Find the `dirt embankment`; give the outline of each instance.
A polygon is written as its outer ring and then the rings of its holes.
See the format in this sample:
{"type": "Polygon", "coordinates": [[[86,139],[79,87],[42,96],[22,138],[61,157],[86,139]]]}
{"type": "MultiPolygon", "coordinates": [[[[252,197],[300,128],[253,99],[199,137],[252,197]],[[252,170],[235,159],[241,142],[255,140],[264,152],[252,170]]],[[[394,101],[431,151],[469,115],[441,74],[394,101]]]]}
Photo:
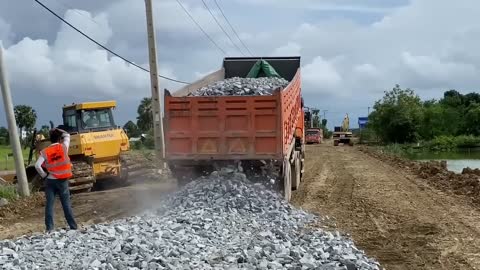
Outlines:
{"type": "Polygon", "coordinates": [[[444,161],[435,161],[421,162],[413,161],[403,158],[382,152],[378,150],[366,147],[360,147],[359,149],[363,152],[373,157],[387,162],[391,165],[410,171],[436,188],[445,192],[457,195],[465,196],[475,204],[480,206],[480,170],[467,168],[463,170],[461,174],[452,172],[447,169],[447,163],[444,161]]]}
{"type": "Polygon", "coordinates": [[[342,232],[350,234],[358,246],[366,251],[368,255],[377,258],[386,269],[402,270],[409,269],[480,269],[480,210],[462,197],[448,194],[430,186],[427,181],[411,171],[410,164],[399,162],[391,162],[389,157],[375,156],[359,151],[358,147],[333,147],[330,143],[308,147],[305,178],[299,190],[293,193],[293,203],[307,210],[329,217],[342,232]]]}
{"type": "MultiPolygon", "coordinates": [[[[108,221],[121,217],[135,214],[154,207],[166,193],[173,191],[177,187],[167,172],[160,172],[153,169],[153,156],[141,153],[132,153],[128,156],[129,168],[136,170],[136,175],[129,176],[129,186],[121,186],[118,181],[108,180],[99,182],[94,191],[87,193],[72,194],[72,204],[77,223],[84,225],[108,221]]],[[[7,205],[0,208],[0,239],[13,238],[21,235],[45,231],[44,216],[45,198],[43,192],[36,192],[27,198],[14,200],[7,205]]],[[[55,205],[55,224],[57,228],[66,227],[60,202],[57,198],[55,205]]]]}
{"type": "MultiPolygon", "coordinates": [[[[76,194],[72,196],[72,203],[74,214],[79,224],[83,226],[95,223],[100,223],[109,221],[113,219],[140,213],[145,210],[153,208],[158,204],[165,194],[173,191],[176,187],[175,183],[171,182],[155,182],[153,183],[147,183],[109,190],[104,191],[76,194]]],[[[10,205],[0,208],[0,239],[5,239],[17,237],[21,235],[45,231],[44,218],[44,211],[45,201],[43,193],[36,193],[35,195],[27,199],[16,201],[10,205]]],[[[58,229],[66,227],[60,202],[58,199],[55,203],[55,225],[58,229]]]]}

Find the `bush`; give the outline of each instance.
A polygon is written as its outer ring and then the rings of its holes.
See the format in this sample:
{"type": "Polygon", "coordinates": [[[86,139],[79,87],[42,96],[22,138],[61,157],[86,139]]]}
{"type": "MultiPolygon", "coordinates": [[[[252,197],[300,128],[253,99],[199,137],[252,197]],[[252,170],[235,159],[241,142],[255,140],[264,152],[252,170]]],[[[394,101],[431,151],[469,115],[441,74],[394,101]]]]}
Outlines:
{"type": "Polygon", "coordinates": [[[480,144],[480,137],[476,137],[471,135],[463,135],[455,137],[453,136],[449,136],[441,135],[443,136],[438,136],[433,139],[425,144],[425,147],[432,151],[449,151],[454,150],[458,148],[469,148],[478,147],[480,144]]]}
{"type": "Polygon", "coordinates": [[[456,147],[461,148],[469,148],[478,147],[480,144],[480,137],[476,137],[471,135],[467,136],[468,135],[462,135],[455,138],[456,142],[456,147]]]}
{"type": "Polygon", "coordinates": [[[134,150],[142,150],[144,147],[143,143],[140,141],[135,141],[137,142],[132,142],[131,144],[131,148],[134,150]]]}
{"type": "Polygon", "coordinates": [[[388,144],[390,145],[383,146],[380,148],[384,151],[390,154],[396,155],[399,156],[406,157],[415,152],[414,147],[414,145],[410,144],[388,144]]]}
{"type": "Polygon", "coordinates": [[[455,137],[451,136],[441,135],[443,136],[438,136],[436,137],[432,140],[426,143],[426,148],[433,151],[449,151],[455,149],[457,146],[455,137]]]}
{"type": "Polygon", "coordinates": [[[369,128],[365,128],[363,129],[362,129],[359,135],[359,141],[361,144],[366,143],[370,143],[378,141],[375,133],[373,129],[369,128]]]}
{"type": "Polygon", "coordinates": [[[7,185],[9,186],[0,186],[0,198],[4,198],[10,201],[15,199],[17,198],[17,194],[16,187],[12,185],[7,185]]]}

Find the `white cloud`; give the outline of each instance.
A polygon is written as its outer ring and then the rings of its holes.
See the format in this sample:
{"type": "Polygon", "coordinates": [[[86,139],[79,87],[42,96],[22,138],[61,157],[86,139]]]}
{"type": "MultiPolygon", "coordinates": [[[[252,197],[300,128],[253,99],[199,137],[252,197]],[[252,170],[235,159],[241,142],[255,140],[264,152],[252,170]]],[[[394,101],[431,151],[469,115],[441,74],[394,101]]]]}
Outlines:
{"type": "Polygon", "coordinates": [[[309,87],[307,91],[311,91],[319,94],[324,93],[331,91],[341,84],[342,78],[332,63],[323,59],[321,56],[317,56],[312,62],[306,65],[302,69],[302,75],[304,83],[308,85],[309,87]]]}
{"type": "Polygon", "coordinates": [[[430,83],[431,87],[440,87],[450,85],[453,80],[462,82],[464,85],[470,82],[480,82],[477,78],[479,73],[479,69],[475,65],[467,63],[448,61],[446,61],[434,56],[415,56],[408,52],[404,52],[402,55],[402,61],[413,73],[419,77],[419,80],[423,80],[430,83]]]}
{"type": "Polygon", "coordinates": [[[276,56],[297,56],[301,54],[301,46],[298,44],[294,42],[289,42],[287,45],[280,47],[274,50],[273,55],[276,56]]]}
{"type": "Polygon", "coordinates": [[[7,46],[8,46],[13,35],[13,34],[11,31],[11,26],[0,17],[0,45],[7,46]]]}
{"type": "MultiPolygon", "coordinates": [[[[47,40],[25,38],[16,44],[6,48],[6,57],[12,85],[21,89],[30,89],[34,86],[36,91],[49,95],[61,94],[66,92],[75,97],[104,96],[119,98],[138,95],[140,93],[147,94],[149,89],[149,78],[147,73],[127,64],[119,58],[109,56],[107,52],[85,39],[69,27],[63,24],[53,44],[48,44],[47,40]]],[[[68,11],[64,17],[75,25],[79,25],[93,37],[102,43],[106,43],[111,37],[112,33],[105,14],[101,14],[91,19],[99,23],[96,27],[85,25],[78,12],[68,11]]],[[[81,11],[83,15],[90,16],[89,12],[81,11]]]]}
{"type": "Polygon", "coordinates": [[[385,13],[393,10],[393,7],[386,7],[383,5],[374,5],[365,1],[359,4],[358,1],[333,1],[325,0],[321,1],[315,0],[299,0],[295,1],[287,0],[237,0],[253,5],[263,5],[272,7],[277,8],[285,8],[306,9],[320,11],[344,11],[355,12],[378,13],[385,13]]]}
{"type": "Polygon", "coordinates": [[[374,78],[378,78],[380,72],[379,71],[376,67],[371,64],[367,64],[369,63],[365,64],[358,65],[353,68],[354,72],[358,73],[361,76],[365,76],[374,78]]]}
{"type": "Polygon", "coordinates": [[[194,75],[195,79],[200,79],[218,70],[218,69],[212,69],[206,72],[200,72],[198,71],[194,72],[194,75]]]}

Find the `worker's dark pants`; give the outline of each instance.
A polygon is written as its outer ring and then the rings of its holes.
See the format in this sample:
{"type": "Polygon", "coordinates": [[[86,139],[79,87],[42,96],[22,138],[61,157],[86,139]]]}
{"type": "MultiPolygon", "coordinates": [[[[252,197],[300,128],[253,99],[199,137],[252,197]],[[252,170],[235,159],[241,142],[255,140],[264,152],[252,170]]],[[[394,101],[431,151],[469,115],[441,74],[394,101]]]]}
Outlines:
{"type": "Polygon", "coordinates": [[[46,230],[49,231],[53,230],[54,226],[54,222],[53,218],[54,214],[54,204],[56,195],[59,195],[65,218],[71,230],[72,229],[77,229],[77,225],[74,218],[70,200],[70,193],[67,179],[66,180],[48,179],[47,177],[46,181],[45,192],[46,196],[45,219],[46,230]]]}

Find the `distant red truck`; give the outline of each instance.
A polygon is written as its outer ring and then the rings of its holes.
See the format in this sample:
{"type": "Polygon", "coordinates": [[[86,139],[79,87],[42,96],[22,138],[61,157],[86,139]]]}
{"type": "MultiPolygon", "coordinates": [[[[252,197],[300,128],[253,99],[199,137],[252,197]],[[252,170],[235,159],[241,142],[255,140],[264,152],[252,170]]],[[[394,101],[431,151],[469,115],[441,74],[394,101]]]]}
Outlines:
{"type": "Polygon", "coordinates": [[[323,141],[323,130],[319,128],[311,128],[306,130],[305,139],[306,137],[306,143],[309,144],[321,144],[323,141]]]}

